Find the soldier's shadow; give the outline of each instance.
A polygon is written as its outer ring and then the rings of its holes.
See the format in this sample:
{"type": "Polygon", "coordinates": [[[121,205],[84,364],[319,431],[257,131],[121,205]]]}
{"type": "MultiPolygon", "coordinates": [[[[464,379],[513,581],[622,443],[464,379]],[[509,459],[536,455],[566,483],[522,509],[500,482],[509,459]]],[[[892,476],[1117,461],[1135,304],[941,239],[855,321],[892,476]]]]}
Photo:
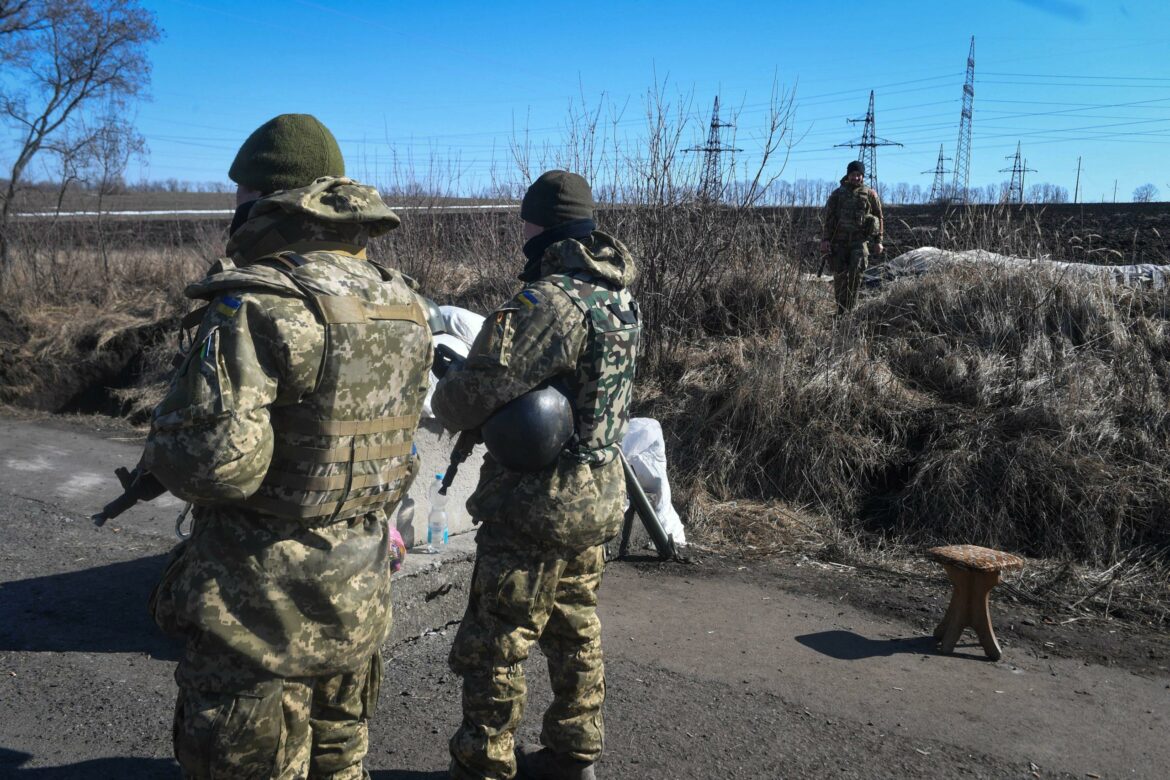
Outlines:
{"type": "Polygon", "coordinates": [[[170,780],[178,778],[180,773],[177,765],[172,759],[118,757],[94,759],[57,767],[21,768],[32,756],[22,752],[0,748],[0,776],[17,780],[123,780],[127,778],[150,780],[156,778],[170,780]]]}
{"type": "Polygon", "coordinates": [[[166,554],[148,557],[71,572],[0,583],[0,651],[35,652],[145,653],[162,660],[178,660],[181,646],[163,634],[147,613],[147,600],[166,563],[166,554]]]}

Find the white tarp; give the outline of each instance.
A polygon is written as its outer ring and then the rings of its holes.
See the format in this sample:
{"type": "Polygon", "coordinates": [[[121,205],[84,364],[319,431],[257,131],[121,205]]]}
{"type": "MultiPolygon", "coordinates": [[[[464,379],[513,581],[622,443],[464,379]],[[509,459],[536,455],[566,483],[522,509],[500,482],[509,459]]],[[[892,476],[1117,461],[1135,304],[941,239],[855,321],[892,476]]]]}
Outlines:
{"type": "Polygon", "coordinates": [[[1170,266],[1146,264],[1105,266],[1074,262],[1016,257],[980,250],[952,251],[929,247],[922,247],[910,251],[868,269],[863,276],[865,285],[871,287],[900,277],[921,275],[946,266],[967,263],[1046,270],[1057,275],[1100,281],[1117,286],[1147,286],[1160,289],[1170,286],[1170,266]]]}
{"type": "Polygon", "coordinates": [[[631,418],[621,446],[640,485],[653,505],[663,530],[672,537],[675,544],[679,546],[686,545],[685,531],[680,518],[671,501],[671,493],[667,474],[665,444],[660,422],[651,418],[631,418]]]}

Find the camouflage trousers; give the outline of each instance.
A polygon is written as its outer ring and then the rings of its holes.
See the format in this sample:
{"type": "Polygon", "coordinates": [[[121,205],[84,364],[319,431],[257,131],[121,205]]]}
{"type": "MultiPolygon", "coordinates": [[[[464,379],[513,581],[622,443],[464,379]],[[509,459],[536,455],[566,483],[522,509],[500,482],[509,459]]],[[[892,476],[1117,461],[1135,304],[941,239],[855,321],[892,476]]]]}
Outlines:
{"type": "Polygon", "coordinates": [[[201,655],[189,650],[174,674],[179,687],[173,726],[174,751],[185,780],[299,780],[303,779],[358,780],[369,777],[361,764],[368,748],[367,722],[375,710],[382,674],[382,659],[378,652],[366,666],[352,672],[309,678],[282,678],[257,673],[228,654],[201,655]]]}
{"type": "Polygon", "coordinates": [[[604,568],[604,549],[598,545],[564,559],[553,554],[485,546],[481,537],[467,610],[450,652],[450,669],[463,677],[463,722],[449,743],[452,760],[449,777],[465,780],[507,779],[515,776],[514,734],[523,714],[527,690],[522,664],[537,641],[547,661],[554,700],[544,715],[541,743],[559,753],[592,763],[602,752],[604,736],[602,709],[605,691],[600,622],[596,612],[597,596],[604,568]]]}
{"type": "Polygon", "coordinates": [[[837,310],[839,314],[849,311],[855,306],[862,275],[868,265],[869,249],[867,240],[852,242],[834,243],[831,247],[829,259],[829,267],[833,274],[834,295],[837,305],[837,310]]]}

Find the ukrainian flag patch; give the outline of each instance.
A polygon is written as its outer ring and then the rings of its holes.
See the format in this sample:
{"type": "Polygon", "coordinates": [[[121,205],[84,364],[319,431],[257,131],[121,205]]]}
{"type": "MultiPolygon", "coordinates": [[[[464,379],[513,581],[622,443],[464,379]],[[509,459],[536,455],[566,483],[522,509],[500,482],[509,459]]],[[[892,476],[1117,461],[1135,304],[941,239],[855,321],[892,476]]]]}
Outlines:
{"type": "Polygon", "coordinates": [[[231,318],[237,314],[238,310],[242,304],[240,300],[230,296],[226,296],[218,302],[215,310],[217,314],[224,317],[231,318]]]}
{"type": "Polygon", "coordinates": [[[519,295],[520,302],[524,304],[527,308],[532,308],[539,304],[539,299],[531,290],[523,290],[519,295]]]}

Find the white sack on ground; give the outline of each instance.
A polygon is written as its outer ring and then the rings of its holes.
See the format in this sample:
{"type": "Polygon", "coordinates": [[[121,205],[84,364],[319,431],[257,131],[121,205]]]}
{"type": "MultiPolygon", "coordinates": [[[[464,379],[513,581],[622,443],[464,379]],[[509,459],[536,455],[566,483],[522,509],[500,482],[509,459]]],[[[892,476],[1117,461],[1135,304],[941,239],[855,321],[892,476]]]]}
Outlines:
{"type": "Polygon", "coordinates": [[[1148,286],[1160,289],[1170,286],[1170,266],[1146,264],[1109,266],[1009,256],[981,250],[951,251],[930,247],[919,247],[866,270],[863,283],[870,288],[901,277],[921,275],[951,265],[967,263],[1045,270],[1053,274],[1089,280],[1096,280],[1117,286],[1148,286]]]}
{"type": "MultiPolygon", "coordinates": [[[[432,336],[433,346],[446,345],[460,355],[466,356],[485,318],[468,310],[452,306],[439,306],[447,333],[432,336]]],[[[434,373],[428,373],[429,386],[422,409],[422,417],[427,418],[435,418],[431,406],[431,399],[438,380],[434,373]]]]}
{"type": "Polygon", "coordinates": [[[659,422],[651,418],[631,418],[621,448],[630,464],[639,483],[653,505],[663,530],[672,537],[676,545],[686,545],[685,531],[680,518],[671,502],[671,494],[667,474],[664,436],[659,422]]]}

